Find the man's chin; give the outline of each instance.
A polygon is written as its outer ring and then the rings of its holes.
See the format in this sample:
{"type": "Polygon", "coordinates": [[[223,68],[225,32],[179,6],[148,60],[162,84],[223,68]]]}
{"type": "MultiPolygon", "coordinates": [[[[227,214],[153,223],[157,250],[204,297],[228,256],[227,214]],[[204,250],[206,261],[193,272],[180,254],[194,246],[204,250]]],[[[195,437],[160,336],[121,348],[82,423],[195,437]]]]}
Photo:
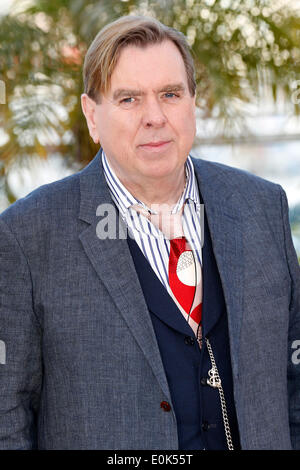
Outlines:
{"type": "Polygon", "coordinates": [[[164,162],[160,161],[155,165],[151,164],[145,165],[142,169],[141,173],[142,173],[144,178],[147,178],[153,180],[157,179],[158,180],[164,179],[172,175],[176,172],[178,172],[178,164],[169,162],[164,162]]]}

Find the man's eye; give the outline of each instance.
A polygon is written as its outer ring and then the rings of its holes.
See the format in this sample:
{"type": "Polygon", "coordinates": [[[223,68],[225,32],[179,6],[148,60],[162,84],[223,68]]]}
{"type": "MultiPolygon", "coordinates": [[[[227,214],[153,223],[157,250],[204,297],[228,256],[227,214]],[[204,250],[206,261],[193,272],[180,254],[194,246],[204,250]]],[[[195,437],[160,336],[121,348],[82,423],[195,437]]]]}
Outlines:
{"type": "Polygon", "coordinates": [[[122,98],[121,103],[128,104],[133,103],[135,99],[132,97],[128,97],[123,99],[122,98]]]}
{"type": "Polygon", "coordinates": [[[178,95],[172,92],[168,92],[163,95],[167,98],[173,98],[178,97],[178,95]]]}

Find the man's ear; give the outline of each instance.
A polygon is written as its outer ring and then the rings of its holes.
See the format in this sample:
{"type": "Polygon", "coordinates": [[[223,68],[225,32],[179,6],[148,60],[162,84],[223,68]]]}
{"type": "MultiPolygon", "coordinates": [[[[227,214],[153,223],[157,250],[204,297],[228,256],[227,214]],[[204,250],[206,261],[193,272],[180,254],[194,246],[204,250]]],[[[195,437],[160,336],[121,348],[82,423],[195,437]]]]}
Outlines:
{"type": "Polygon", "coordinates": [[[193,103],[196,108],[197,100],[197,93],[195,92],[194,96],[193,99],[194,97],[194,102],[193,103]]]}
{"type": "Polygon", "coordinates": [[[88,130],[89,128],[89,133],[95,144],[99,143],[99,138],[95,120],[95,115],[96,105],[95,101],[90,98],[86,93],[85,93],[81,95],[81,102],[82,110],[85,116],[87,122],[88,130]]]}

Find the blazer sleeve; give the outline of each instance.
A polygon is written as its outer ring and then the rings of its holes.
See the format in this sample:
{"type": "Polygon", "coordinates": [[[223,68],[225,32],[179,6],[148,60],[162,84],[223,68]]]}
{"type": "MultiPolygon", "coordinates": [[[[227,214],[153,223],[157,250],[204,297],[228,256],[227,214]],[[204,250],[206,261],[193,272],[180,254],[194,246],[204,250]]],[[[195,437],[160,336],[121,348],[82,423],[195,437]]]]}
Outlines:
{"type": "Polygon", "coordinates": [[[288,214],[288,203],[285,193],[281,187],[281,200],[285,242],[286,256],[292,284],[290,308],[288,347],[288,384],[289,406],[289,415],[291,438],[293,449],[300,449],[300,269],[295,249],[293,245],[288,214]]]}
{"type": "Polygon", "coordinates": [[[41,328],[33,309],[33,291],[29,265],[18,241],[2,218],[0,216],[0,352],[0,449],[33,449],[37,447],[37,419],[42,378],[41,328]]]}

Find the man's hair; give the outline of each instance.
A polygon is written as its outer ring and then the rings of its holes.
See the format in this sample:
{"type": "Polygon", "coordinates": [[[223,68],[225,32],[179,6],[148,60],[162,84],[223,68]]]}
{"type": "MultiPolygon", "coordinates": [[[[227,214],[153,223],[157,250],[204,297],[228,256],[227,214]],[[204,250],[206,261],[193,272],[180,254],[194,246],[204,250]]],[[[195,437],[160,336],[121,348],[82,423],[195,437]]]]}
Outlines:
{"type": "Polygon", "coordinates": [[[184,35],[180,32],[161,23],[157,20],[150,17],[136,16],[125,16],[105,26],[96,36],[90,46],[86,54],[83,69],[84,92],[95,101],[99,103],[100,93],[104,94],[109,90],[111,77],[121,52],[123,48],[129,45],[134,45],[140,47],[145,47],[148,45],[159,44],[167,40],[172,41],[178,49],[182,57],[185,66],[189,91],[191,96],[195,95],[196,88],[194,62],[187,42],[184,35]]]}

